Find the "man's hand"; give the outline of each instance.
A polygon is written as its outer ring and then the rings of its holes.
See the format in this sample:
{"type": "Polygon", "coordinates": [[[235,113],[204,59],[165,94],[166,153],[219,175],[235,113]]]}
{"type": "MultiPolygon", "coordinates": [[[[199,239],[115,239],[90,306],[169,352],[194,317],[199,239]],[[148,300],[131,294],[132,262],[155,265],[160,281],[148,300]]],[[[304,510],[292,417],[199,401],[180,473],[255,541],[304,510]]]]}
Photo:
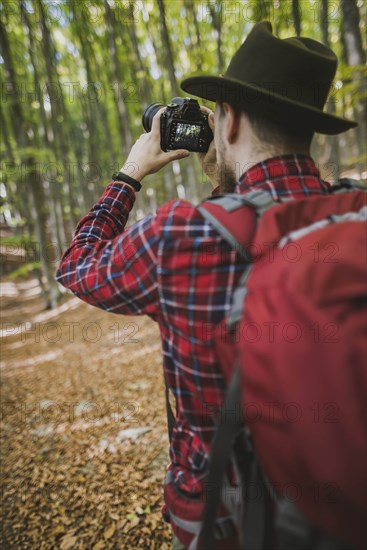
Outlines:
{"type": "Polygon", "coordinates": [[[181,159],[190,155],[190,152],[184,149],[175,150],[167,152],[162,151],[160,144],[160,117],[166,108],[164,107],[157,112],[153,118],[151,131],[140,136],[133,146],[125,163],[121,170],[140,182],[146,175],[155,173],[171,161],[181,159]]]}
{"type": "MultiPolygon", "coordinates": [[[[208,177],[212,184],[213,188],[216,188],[220,183],[220,174],[217,162],[216,154],[216,150],[214,144],[214,138],[209,146],[208,152],[204,153],[199,153],[198,155],[203,171],[208,177]]],[[[206,107],[202,105],[201,110],[208,113],[208,123],[214,135],[214,115],[213,111],[206,107]]]]}

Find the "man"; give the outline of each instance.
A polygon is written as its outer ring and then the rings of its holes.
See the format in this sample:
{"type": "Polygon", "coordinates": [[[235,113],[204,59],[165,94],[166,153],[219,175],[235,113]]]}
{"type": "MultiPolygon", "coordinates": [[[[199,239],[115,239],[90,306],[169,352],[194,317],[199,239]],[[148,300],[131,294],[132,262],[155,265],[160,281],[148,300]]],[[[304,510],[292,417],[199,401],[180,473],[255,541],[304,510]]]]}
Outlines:
{"type": "MultiPolygon", "coordinates": [[[[173,200],[127,230],[125,226],[141,180],[173,160],[187,156],[187,150],[161,152],[159,122],[163,109],[154,116],[151,132],[142,135],[134,145],[116,181],[110,183],[97,204],[79,223],[72,243],[62,259],[57,276],[59,281],[88,303],[121,314],[146,314],[159,323],[166,380],[176,399],[176,419],[170,446],[170,465],[165,487],[166,513],[179,540],[187,547],[194,548],[197,541],[201,517],[210,446],[215,429],[213,410],[223,401],[224,383],[213,349],[212,327],[221,321],[229,310],[233,291],[244,268],[244,260],[222,240],[211,225],[204,220],[195,206],[184,200],[173,200]]],[[[203,168],[222,192],[246,193],[255,187],[265,189],[277,200],[303,198],[310,195],[329,193],[329,184],[320,179],[319,172],[310,156],[310,144],[314,131],[333,134],[355,127],[356,123],[322,112],[338,61],[330,48],[308,38],[279,39],[273,36],[270,23],[264,22],[255,26],[233,58],[224,76],[199,76],[186,79],[182,84],[184,91],[216,102],[215,113],[208,118],[215,137],[206,155],[200,155],[203,168]]],[[[219,512],[216,536],[220,541],[220,548],[236,548],[237,534],[230,514],[224,505],[219,512]]]]}

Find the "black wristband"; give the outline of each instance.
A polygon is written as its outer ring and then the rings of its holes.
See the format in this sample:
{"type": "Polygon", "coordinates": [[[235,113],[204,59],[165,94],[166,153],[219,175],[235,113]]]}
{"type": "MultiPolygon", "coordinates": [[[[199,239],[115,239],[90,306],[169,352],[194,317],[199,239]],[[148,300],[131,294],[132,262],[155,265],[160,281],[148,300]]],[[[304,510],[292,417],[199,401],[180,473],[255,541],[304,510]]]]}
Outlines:
{"type": "Polygon", "coordinates": [[[121,182],[126,183],[132,186],[136,192],[140,191],[140,190],[142,186],[140,182],[133,178],[120,171],[116,172],[112,175],[113,181],[117,181],[121,182]]]}

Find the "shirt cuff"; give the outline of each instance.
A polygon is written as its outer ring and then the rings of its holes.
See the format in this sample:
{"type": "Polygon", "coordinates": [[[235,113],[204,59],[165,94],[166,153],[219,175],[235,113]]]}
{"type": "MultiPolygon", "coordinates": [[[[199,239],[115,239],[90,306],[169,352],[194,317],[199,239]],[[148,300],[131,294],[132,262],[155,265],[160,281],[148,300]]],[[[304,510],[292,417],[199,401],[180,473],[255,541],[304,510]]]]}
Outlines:
{"type": "Polygon", "coordinates": [[[135,203],[135,192],[131,186],[125,182],[115,181],[117,180],[113,180],[106,186],[106,191],[109,190],[116,190],[118,191],[122,189],[127,192],[135,203]]]}

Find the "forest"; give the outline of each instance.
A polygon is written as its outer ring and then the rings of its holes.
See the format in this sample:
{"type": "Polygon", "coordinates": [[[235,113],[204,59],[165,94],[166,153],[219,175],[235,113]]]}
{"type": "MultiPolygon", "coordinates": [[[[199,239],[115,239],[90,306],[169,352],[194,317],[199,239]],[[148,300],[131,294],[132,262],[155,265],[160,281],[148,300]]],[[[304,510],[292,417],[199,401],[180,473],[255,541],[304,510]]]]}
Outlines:
{"type": "MultiPolygon", "coordinates": [[[[307,36],[331,46],[340,61],[326,106],[327,112],[359,121],[358,127],[337,136],[315,135],[311,151],[323,178],[335,184],[341,176],[366,181],[366,94],[367,4],[359,0],[0,0],[1,142],[0,146],[1,328],[1,414],[0,418],[1,500],[1,548],[80,550],[168,550],[173,547],[171,527],[162,519],[163,486],[169,448],[159,329],[148,316],[119,316],[88,305],[64,290],[55,280],[55,271],[78,223],[102,194],[113,173],[122,167],[135,140],[143,133],[142,114],[150,103],[168,104],[173,97],[184,96],[179,83],[193,73],[224,74],[231,58],[257,21],[270,20],[278,37],[307,36]]],[[[139,220],[165,202],[177,197],[196,202],[211,194],[211,186],[195,153],[146,178],[127,223],[139,220]]]]}
{"type": "MultiPolygon", "coordinates": [[[[17,0],[1,2],[1,48],[0,67],[1,89],[1,209],[3,270],[15,274],[35,273],[39,279],[46,308],[55,307],[60,297],[60,289],[54,279],[55,268],[63,250],[67,247],[79,219],[95,202],[109,181],[112,173],[121,167],[133,143],[143,131],[141,117],[145,107],[154,101],[166,105],[172,97],[185,95],[180,89],[180,81],[188,75],[203,72],[221,74],[255,22],[268,19],[279,36],[305,35],[322,41],[333,48],[341,63],[326,106],[329,112],[358,120],[359,128],[337,137],[316,136],[313,146],[313,154],[325,178],[334,183],[342,173],[358,178],[364,177],[366,121],[366,35],[362,31],[366,15],[366,4],[361,0],[271,1],[117,0],[17,0]]],[[[210,187],[195,155],[186,160],[175,161],[147,181],[130,218],[132,222],[155,210],[158,205],[177,196],[197,202],[210,193],[210,187]]]]}

